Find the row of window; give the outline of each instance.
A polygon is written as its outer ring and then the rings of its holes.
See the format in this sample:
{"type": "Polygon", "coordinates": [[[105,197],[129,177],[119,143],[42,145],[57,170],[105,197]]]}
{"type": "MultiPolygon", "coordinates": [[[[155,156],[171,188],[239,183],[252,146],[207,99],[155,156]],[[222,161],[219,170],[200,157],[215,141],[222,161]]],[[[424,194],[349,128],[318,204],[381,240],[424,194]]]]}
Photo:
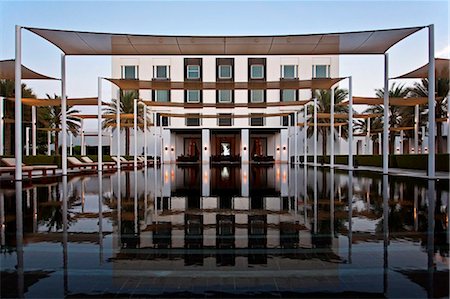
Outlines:
{"type": "MultiPolygon", "coordinates": [[[[266,102],[266,90],[248,90],[248,103],[262,103],[266,102]]],[[[216,103],[234,103],[234,90],[217,90],[216,95],[216,103]]],[[[202,90],[185,90],[185,103],[202,103],[202,90]]],[[[280,91],[280,98],[282,102],[298,101],[298,90],[292,89],[284,89],[280,91]]],[[[170,90],[157,90],[153,92],[153,97],[154,101],[161,102],[170,102],[170,90]]]]}
{"type": "MultiPolygon", "coordinates": [[[[219,113],[217,119],[217,126],[233,126],[233,118],[231,113],[219,113]]],[[[200,114],[188,114],[185,120],[185,126],[201,126],[201,121],[200,114]]],[[[254,114],[255,116],[249,118],[249,122],[250,126],[264,126],[265,117],[256,116],[260,114],[254,114]]],[[[294,125],[294,117],[292,116],[289,123],[289,116],[282,116],[280,124],[283,126],[294,125]]],[[[169,119],[166,117],[162,117],[162,126],[169,126],[169,119]]],[[[157,125],[160,126],[160,119],[158,116],[157,121],[157,125]]]]}
{"type": "MultiPolygon", "coordinates": [[[[228,64],[217,64],[217,80],[234,80],[234,65],[230,63],[228,64]]],[[[185,64],[185,80],[201,80],[202,76],[202,68],[201,64],[185,64]]],[[[249,80],[265,80],[266,76],[266,68],[265,64],[251,64],[249,67],[249,80]]],[[[298,79],[298,65],[281,65],[280,68],[281,79],[298,79]]],[[[158,65],[153,67],[153,78],[159,80],[170,80],[170,66],[166,65],[158,65]]],[[[121,68],[121,79],[138,79],[139,67],[135,65],[123,65],[121,68]]],[[[312,68],[312,78],[325,78],[330,77],[330,65],[314,65],[312,68]]]]}

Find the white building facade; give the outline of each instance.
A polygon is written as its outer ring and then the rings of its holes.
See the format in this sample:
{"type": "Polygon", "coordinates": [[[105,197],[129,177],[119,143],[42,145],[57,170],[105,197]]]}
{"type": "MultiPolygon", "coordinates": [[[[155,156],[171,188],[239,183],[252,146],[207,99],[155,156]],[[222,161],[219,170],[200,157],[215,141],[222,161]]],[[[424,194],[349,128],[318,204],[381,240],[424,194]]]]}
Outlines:
{"type": "MultiPolygon", "coordinates": [[[[303,127],[294,128],[294,112],[302,110],[303,106],[269,106],[261,108],[247,107],[247,103],[266,103],[300,101],[311,99],[311,89],[256,89],[152,90],[140,89],[139,99],[160,102],[180,103],[175,107],[151,107],[151,111],[156,114],[156,125],[149,130],[147,141],[147,154],[161,156],[163,162],[170,163],[178,161],[230,161],[249,162],[253,160],[264,159],[285,163],[294,155],[294,143],[297,139],[298,156],[303,154],[303,127]],[[162,117],[160,113],[170,113],[186,117],[162,117]],[[182,104],[206,104],[200,108],[186,107],[182,104]],[[285,114],[282,116],[259,117],[261,114],[285,114]]],[[[183,56],[146,56],[138,57],[113,56],[112,61],[112,78],[135,79],[150,81],[193,82],[222,82],[247,82],[249,87],[254,82],[274,82],[286,80],[308,80],[314,78],[339,78],[339,56],[183,56]]],[[[144,153],[144,141],[142,129],[137,136],[137,151],[139,155],[144,153]]],[[[344,154],[348,152],[348,146],[337,138],[335,145],[336,152],[344,154]]],[[[308,137],[308,153],[313,154],[313,139],[308,137]]],[[[112,91],[112,98],[119,98],[119,89],[115,86],[112,91]]],[[[297,123],[304,123],[303,113],[298,113],[297,123]]],[[[112,154],[117,154],[117,143],[112,141],[112,154]]],[[[134,153],[133,133],[131,134],[130,153],[134,153]]],[[[318,154],[322,153],[321,139],[319,135],[318,142],[318,154]]],[[[125,142],[121,142],[120,154],[125,154],[125,142]]],[[[124,132],[121,132],[121,140],[125,140],[124,132]]]]}

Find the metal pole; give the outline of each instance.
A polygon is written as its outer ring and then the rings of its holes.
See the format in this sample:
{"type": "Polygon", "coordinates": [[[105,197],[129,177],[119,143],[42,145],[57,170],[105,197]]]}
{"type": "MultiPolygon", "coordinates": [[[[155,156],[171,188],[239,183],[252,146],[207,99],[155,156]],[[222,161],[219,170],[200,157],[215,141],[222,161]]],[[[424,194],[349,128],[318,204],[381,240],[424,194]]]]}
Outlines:
{"type": "Polygon", "coordinates": [[[0,154],[1,156],[4,155],[4,98],[2,97],[0,97],[0,154]]]}
{"type": "MultiPolygon", "coordinates": [[[[288,155],[287,153],[288,162],[289,166],[291,164],[290,149],[290,142],[292,139],[290,138],[291,128],[291,119],[292,119],[291,115],[288,115],[288,120],[287,141],[288,155]]],[[[281,154],[280,155],[280,160],[281,158],[281,154]]],[[[279,151],[281,152],[281,150],[279,151]]]]}
{"type": "MultiPolygon", "coordinates": [[[[160,133],[159,131],[160,135],[160,142],[161,156],[161,167],[163,163],[163,160],[164,162],[163,157],[164,149],[162,133],[162,117],[161,113],[159,117],[160,121],[160,129],[159,127],[160,133]]],[[[162,167],[161,168],[161,172],[162,171],[162,167]]]]}
{"type": "Polygon", "coordinates": [[[144,106],[143,110],[144,112],[144,165],[146,169],[147,167],[147,154],[148,156],[147,149],[147,106],[144,106]]]}
{"type": "Polygon", "coordinates": [[[61,86],[62,90],[61,103],[61,120],[62,142],[62,151],[61,155],[62,159],[62,174],[63,176],[67,175],[67,111],[66,88],[66,63],[65,54],[61,54],[61,86]]]}
{"type": "Polygon", "coordinates": [[[117,167],[119,170],[121,165],[120,158],[120,150],[121,144],[120,137],[120,124],[121,120],[120,116],[121,106],[121,101],[119,97],[116,102],[116,121],[117,139],[117,154],[116,152],[117,160],[117,167]]]}
{"type": "Polygon", "coordinates": [[[37,108],[36,106],[32,106],[31,108],[32,116],[32,155],[35,156],[36,156],[37,152],[36,148],[37,140],[37,108]]]}
{"type": "Polygon", "coordinates": [[[30,127],[26,127],[25,130],[25,155],[28,156],[30,155],[29,147],[30,139],[30,127]]]}
{"type": "Polygon", "coordinates": [[[15,180],[22,180],[22,120],[22,105],[21,101],[22,97],[21,78],[22,78],[21,67],[21,51],[21,27],[16,24],[15,31],[15,163],[16,161],[15,170],[15,180]]]}
{"type": "Polygon", "coordinates": [[[352,86],[352,76],[348,76],[349,82],[349,110],[348,131],[348,142],[349,146],[348,151],[348,166],[349,170],[353,170],[353,107],[352,86]]]}
{"type": "Polygon", "coordinates": [[[306,165],[307,163],[308,148],[307,145],[307,128],[308,130],[307,121],[307,105],[304,105],[304,124],[303,128],[304,138],[304,145],[303,143],[304,149],[304,159],[303,164],[306,165]]]}
{"type": "Polygon", "coordinates": [[[367,154],[372,154],[371,147],[371,142],[370,138],[371,134],[371,122],[369,117],[367,120],[368,124],[367,122],[367,154]]]}
{"type": "Polygon", "coordinates": [[[298,162],[298,135],[298,119],[297,110],[294,115],[294,151],[294,156],[295,154],[294,160],[294,164],[297,164],[298,162]]]}
{"type": "Polygon", "coordinates": [[[81,145],[80,152],[82,156],[86,155],[85,150],[85,144],[84,127],[84,120],[82,119],[80,119],[81,135],[81,145]]]}
{"type": "Polygon", "coordinates": [[[415,105],[415,109],[414,126],[414,153],[417,154],[419,153],[419,105],[415,105]]]}
{"type": "Polygon", "coordinates": [[[382,152],[383,156],[383,174],[388,174],[389,160],[389,80],[389,76],[388,53],[384,53],[384,98],[383,103],[384,107],[383,118],[383,148],[382,152]]]}
{"type": "Polygon", "coordinates": [[[313,162],[314,166],[317,166],[317,98],[314,97],[313,102],[314,100],[314,111],[313,115],[314,119],[313,134],[313,162]]]}
{"type": "Polygon", "coordinates": [[[422,148],[421,150],[422,154],[425,154],[425,140],[426,130],[425,126],[423,126],[421,127],[422,133],[422,148]]]}
{"type": "Polygon", "coordinates": [[[72,132],[69,131],[69,155],[72,156],[73,154],[73,136],[72,132]]]}
{"type": "Polygon", "coordinates": [[[47,131],[47,155],[50,156],[51,154],[51,131],[47,131]]]}
{"type": "Polygon", "coordinates": [[[436,126],[435,119],[435,61],[434,52],[435,48],[434,41],[434,26],[432,23],[429,27],[429,57],[428,80],[428,120],[429,124],[428,141],[428,176],[431,180],[435,178],[435,124],[436,126]]]}
{"type": "Polygon", "coordinates": [[[334,94],[334,89],[335,88],[331,87],[330,94],[330,142],[330,168],[334,168],[334,164],[335,156],[334,158],[335,153],[334,146],[334,135],[335,131],[334,126],[335,119],[334,118],[335,105],[334,94]]]}
{"type": "Polygon", "coordinates": [[[102,78],[98,76],[98,89],[97,108],[98,118],[97,116],[98,124],[98,154],[98,167],[97,165],[98,172],[102,172],[102,168],[103,164],[102,161],[103,155],[102,134],[102,83],[102,78]]]}
{"type": "Polygon", "coordinates": [[[137,167],[137,143],[138,145],[137,138],[137,116],[138,112],[137,107],[137,99],[134,99],[133,104],[134,117],[133,117],[134,135],[134,169],[138,168],[137,167]]]}
{"type": "MultiPolygon", "coordinates": [[[[157,115],[156,113],[157,112],[153,113],[153,122],[154,122],[153,126],[153,130],[154,134],[153,133],[154,139],[154,167],[156,171],[157,165],[157,137],[156,133],[157,115]]],[[[156,174],[155,175],[156,177],[156,174]]]]}

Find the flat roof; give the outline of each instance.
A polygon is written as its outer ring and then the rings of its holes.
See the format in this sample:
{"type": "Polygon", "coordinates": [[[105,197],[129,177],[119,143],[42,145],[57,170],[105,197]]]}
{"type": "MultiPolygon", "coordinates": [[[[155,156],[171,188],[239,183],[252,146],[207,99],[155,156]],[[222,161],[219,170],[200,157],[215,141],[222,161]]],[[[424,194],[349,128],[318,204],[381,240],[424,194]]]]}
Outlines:
{"type": "Polygon", "coordinates": [[[23,28],[45,39],[56,46],[67,55],[200,55],[328,55],[351,54],[383,54],[391,47],[403,39],[425,27],[426,26],[337,33],[328,33],[289,35],[219,36],[186,36],[164,35],[146,35],[107,33],[61,30],[27,27],[23,28]]]}

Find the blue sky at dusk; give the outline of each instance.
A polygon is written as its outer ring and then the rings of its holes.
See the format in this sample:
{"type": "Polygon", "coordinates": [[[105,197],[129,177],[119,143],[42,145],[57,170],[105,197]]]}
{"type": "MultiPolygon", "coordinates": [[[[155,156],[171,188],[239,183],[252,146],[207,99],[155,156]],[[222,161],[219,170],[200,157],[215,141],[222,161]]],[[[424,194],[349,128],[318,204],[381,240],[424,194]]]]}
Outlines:
{"type": "MultiPolygon", "coordinates": [[[[435,24],[436,52],[437,57],[449,57],[449,1],[327,1],[259,2],[255,1],[245,2],[238,1],[228,2],[210,1],[197,2],[109,1],[80,1],[76,2],[64,1],[0,1],[0,59],[9,59],[14,57],[14,28],[16,24],[24,26],[87,31],[148,34],[197,35],[256,35],[321,33],[393,28],[435,24]]],[[[85,96],[95,96],[97,92],[97,76],[111,76],[111,57],[69,57],[67,61],[68,95],[72,97],[85,96]]],[[[354,79],[354,95],[363,96],[374,96],[374,89],[382,87],[383,73],[383,56],[343,56],[340,60],[340,72],[342,76],[352,75],[354,79]]],[[[52,76],[60,77],[60,51],[42,39],[24,30],[23,37],[23,63],[33,69],[52,76]]],[[[421,66],[427,62],[427,31],[423,30],[390,49],[390,75],[394,76],[421,66]]],[[[44,97],[46,93],[60,93],[60,85],[56,82],[28,82],[26,83],[33,88],[39,97],[44,97]]],[[[103,95],[111,95],[109,85],[105,82],[103,95]]]]}

